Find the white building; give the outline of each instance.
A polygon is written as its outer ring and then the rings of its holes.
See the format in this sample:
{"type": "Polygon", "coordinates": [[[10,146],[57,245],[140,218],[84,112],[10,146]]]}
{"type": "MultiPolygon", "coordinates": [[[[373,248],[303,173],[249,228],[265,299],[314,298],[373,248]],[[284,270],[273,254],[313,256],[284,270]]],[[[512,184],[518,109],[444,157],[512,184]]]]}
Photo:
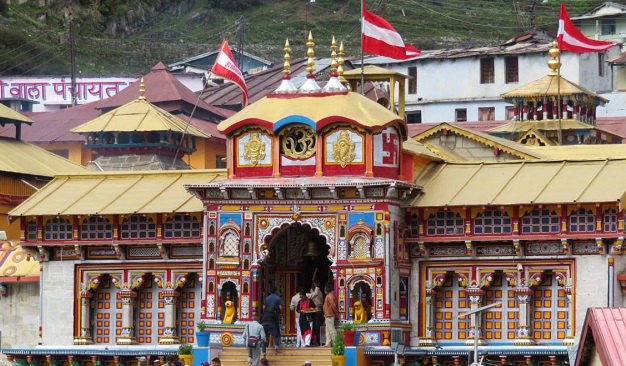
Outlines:
{"type": "MultiPolygon", "coordinates": [[[[398,72],[412,76],[406,86],[406,110],[408,123],[424,123],[499,120],[510,120],[513,115],[513,106],[502,99],[500,95],[544,76],[550,71],[546,64],[550,58],[548,54],[552,41],[533,33],[526,33],[498,46],[434,51],[424,51],[421,56],[410,60],[399,61],[384,57],[376,57],[366,60],[365,64],[374,64],[398,72]]],[[[619,53],[619,47],[615,46],[606,52],[579,54],[563,52],[561,56],[561,75],[572,82],[597,93],[609,93],[614,90],[613,71],[605,61],[619,53]]]]}

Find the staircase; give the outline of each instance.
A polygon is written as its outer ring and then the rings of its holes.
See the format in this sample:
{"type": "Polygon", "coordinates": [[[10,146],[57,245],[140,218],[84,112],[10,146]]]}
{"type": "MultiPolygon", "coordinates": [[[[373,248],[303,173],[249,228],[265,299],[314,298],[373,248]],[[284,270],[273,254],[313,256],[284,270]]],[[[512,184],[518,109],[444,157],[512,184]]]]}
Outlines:
{"type": "MultiPolygon", "coordinates": [[[[267,349],[266,357],[270,366],[303,366],[306,361],[310,361],[312,366],[332,366],[330,348],[310,347],[305,348],[282,348],[278,351],[273,349],[267,349]]],[[[241,347],[229,347],[223,349],[219,357],[222,363],[227,366],[248,366],[247,359],[247,348],[241,347]]]]}

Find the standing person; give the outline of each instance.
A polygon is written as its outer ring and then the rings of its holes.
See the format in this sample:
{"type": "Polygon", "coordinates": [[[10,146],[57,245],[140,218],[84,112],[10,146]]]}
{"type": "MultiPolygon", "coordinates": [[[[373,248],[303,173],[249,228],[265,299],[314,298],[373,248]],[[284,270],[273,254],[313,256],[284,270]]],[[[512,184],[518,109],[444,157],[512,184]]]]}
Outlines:
{"type": "Polygon", "coordinates": [[[256,347],[248,347],[248,364],[251,366],[260,366],[261,351],[261,347],[266,335],[263,326],[259,322],[259,317],[260,316],[256,315],[253,321],[246,326],[243,335],[243,339],[246,346],[249,338],[250,337],[256,337],[258,340],[256,347]]]}
{"type": "MultiPolygon", "coordinates": [[[[267,346],[271,348],[272,347],[278,349],[277,343],[280,339],[280,333],[277,327],[278,321],[278,315],[276,311],[271,311],[267,310],[262,313],[260,322],[263,327],[267,337],[268,337],[267,346]]],[[[265,354],[265,348],[264,350],[263,354],[265,354]]]]}
{"type": "Polygon", "coordinates": [[[214,357],[216,358],[213,358],[211,362],[212,364],[212,366],[226,366],[222,364],[220,359],[218,357],[214,357]]]}
{"type": "Polygon", "coordinates": [[[175,356],[170,355],[166,357],[166,362],[164,366],[175,366],[174,357],[175,356]]]}
{"type": "MultiPolygon", "coordinates": [[[[315,339],[314,343],[319,346],[321,334],[319,334],[319,330],[323,321],[323,313],[324,295],[320,289],[320,283],[317,279],[313,281],[313,286],[310,293],[306,296],[313,301],[313,302],[318,311],[313,317],[315,323],[313,327],[315,339]]],[[[317,272],[317,268],[315,272],[317,272]]]]}
{"type": "Polygon", "coordinates": [[[303,290],[300,294],[300,300],[297,307],[300,314],[299,320],[302,337],[302,346],[307,347],[311,345],[311,341],[313,333],[313,325],[316,323],[310,319],[310,315],[304,312],[309,310],[313,305],[311,300],[307,296],[306,292],[303,290]]]}
{"type": "Polygon", "coordinates": [[[264,314],[267,312],[275,312],[275,323],[276,331],[274,335],[274,348],[278,349],[280,345],[280,319],[279,315],[283,308],[283,301],[281,297],[276,294],[277,288],[272,284],[269,288],[270,295],[267,296],[263,306],[264,314]]]}
{"type": "Polygon", "coordinates": [[[298,310],[298,304],[300,300],[300,294],[303,290],[302,286],[297,286],[296,293],[291,299],[290,306],[290,310],[295,312],[295,322],[297,333],[296,347],[303,347],[302,339],[302,335],[300,327],[300,323],[299,320],[300,314],[298,310]]]}
{"type": "Polygon", "coordinates": [[[335,322],[339,317],[337,302],[334,294],[332,285],[327,284],[325,288],[326,295],[323,306],[323,310],[325,322],[325,329],[326,343],[323,347],[330,347],[336,333],[335,322]]]}

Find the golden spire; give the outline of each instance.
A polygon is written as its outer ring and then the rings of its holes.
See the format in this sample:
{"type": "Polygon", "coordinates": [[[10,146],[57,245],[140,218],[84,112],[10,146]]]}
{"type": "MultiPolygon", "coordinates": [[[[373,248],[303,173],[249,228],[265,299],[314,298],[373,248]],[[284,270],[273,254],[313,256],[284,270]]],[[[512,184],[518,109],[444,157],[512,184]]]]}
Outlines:
{"type": "Polygon", "coordinates": [[[343,76],[344,71],[343,67],[344,61],[344,49],[343,42],[341,42],[339,47],[339,51],[337,61],[338,65],[337,70],[339,80],[342,84],[346,84],[348,82],[347,81],[343,76]]]}
{"type": "Polygon", "coordinates": [[[337,47],[335,38],[333,35],[331,43],[331,59],[330,70],[331,74],[336,73],[337,71],[338,64],[337,59],[337,51],[336,53],[337,47]]]}
{"type": "Polygon", "coordinates": [[[315,44],[313,41],[312,32],[309,32],[308,40],[306,44],[307,48],[307,56],[308,58],[306,71],[310,74],[312,74],[315,72],[314,63],[315,63],[314,56],[314,51],[313,46],[314,48],[315,44]]]}
{"type": "Polygon", "coordinates": [[[307,48],[307,55],[308,57],[306,70],[308,73],[305,81],[300,88],[300,92],[305,93],[316,93],[321,91],[321,89],[315,80],[315,68],[313,67],[315,62],[314,57],[314,51],[313,47],[315,44],[313,41],[312,33],[309,32],[308,40],[306,44],[307,48]]]}
{"type": "Polygon", "coordinates": [[[291,80],[290,73],[291,75],[290,66],[290,58],[291,60],[290,54],[291,50],[288,39],[287,39],[285,43],[284,51],[285,53],[284,57],[283,74],[282,80],[280,85],[275,91],[275,93],[282,94],[288,94],[297,92],[297,88],[293,84],[291,80]]]}
{"type": "Polygon", "coordinates": [[[284,50],[285,53],[284,58],[284,62],[283,71],[284,77],[288,77],[291,73],[290,68],[290,58],[291,60],[290,53],[291,49],[289,45],[289,41],[290,40],[286,39],[284,50]]]}
{"type": "Polygon", "coordinates": [[[137,99],[144,100],[145,100],[145,86],[143,76],[140,80],[139,94],[139,98],[137,99]]]}
{"type": "Polygon", "coordinates": [[[331,53],[330,72],[330,76],[329,80],[322,90],[325,92],[342,92],[346,91],[346,89],[339,80],[337,70],[338,65],[337,58],[337,53],[336,51],[337,47],[335,38],[333,35],[331,43],[331,53]]]}
{"type": "Polygon", "coordinates": [[[548,67],[552,70],[547,75],[554,76],[558,75],[558,69],[559,69],[561,65],[559,57],[560,55],[560,51],[557,46],[557,42],[553,42],[552,44],[552,48],[548,51],[549,55],[552,59],[548,61],[548,67]]]}

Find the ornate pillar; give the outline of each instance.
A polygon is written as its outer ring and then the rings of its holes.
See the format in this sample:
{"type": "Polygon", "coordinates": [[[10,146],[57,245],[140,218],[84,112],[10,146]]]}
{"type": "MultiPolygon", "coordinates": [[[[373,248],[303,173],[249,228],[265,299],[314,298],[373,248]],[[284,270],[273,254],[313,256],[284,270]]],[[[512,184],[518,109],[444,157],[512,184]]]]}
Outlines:
{"type": "Polygon", "coordinates": [[[159,344],[176,344],[181,343],[177,333],[177,299],[180,295],[180,293],[173,289],[169,288],[162,291],[161,294],[164,301],[164,325],[163,336],[159,340],[159,344]]]}
{"type": "Polygon", "coordinates": [[[573,346],[575,343],[575,309],[573,308],[574,304],[574,293],[572,290],[572,281],[567,271],[554,271],[553,273],[556,280],[560,287],[564,288],[567,304],[567,319],[565,339],[563,341],[563,345],[568,346],[573,346]]]}
{"type": "Polygon", "coordinates": [[[91,318],[90,314],[91,304],[91,298],[93,297],[93,293],[88,290],[81,290],[80,295],[81,306],[80,311],[80,335],[74,340],[74,344],[93,344],[93,341],[91,331],[91,318]]]}
{"type": "Polygon", "coordinates": [[[433,346],[436,344],[435,333],[435,308],[434,308],[436,293],[436,288],[442,285],[446,280],[448,274],[444,271],[434,271],[429,274],[431,278],[426,282],[424,316],[425,320],[424,325],[424,335],[420,337],[419,344],[421,346],[433,346]]]}
{"type": "Polygon", "coordinates": [[[119,294],[121,298],[122,306],[122,328],[120,338],[119,336],[117,340],[117,344],[136,344],[137,342],[135,337],[134,318],[134,308],[135,302],[134,300],[137,295],[138,294],[134,291],[127,288],[119,291],[119,294]]]}
{"type": "MultiPolygon", "coordinates": [[[[476,312],[470,315],[470,319],[469,336],[465,344],[467,346],[473,346],[476,338],[478,341],[478,345],[484,345],[486,344],[483,337],[481,316],[481,312],[476,312]]],[[[467,293],[470,300],[470,311],[476,310],[481,306],[483,302],[484,290],[478,287],[470,287],[467,289],[467,293]]]]}
{"type": "Polygon", "coordinates": [[[516,330],[516,338],[513,345],[533,345],[536,343],[531,336],[531,329],[530,322],[531,314],[530,303],[533,292],[528,286],[518,286],[514,291],[516,299],[518,303],[518,326],[516,330]]]}

